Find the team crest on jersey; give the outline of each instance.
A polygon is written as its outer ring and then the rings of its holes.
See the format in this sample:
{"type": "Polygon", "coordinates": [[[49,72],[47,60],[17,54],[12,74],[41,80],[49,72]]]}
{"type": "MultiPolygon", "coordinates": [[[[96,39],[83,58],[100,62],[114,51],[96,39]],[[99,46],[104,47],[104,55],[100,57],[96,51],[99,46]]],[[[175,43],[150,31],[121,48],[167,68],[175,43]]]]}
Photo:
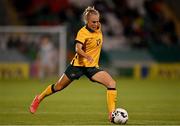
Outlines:
{"type": "Polygon", "coordinates": [[[101,39],[97,39],[96,42],[97,42],[97,46],[99,46],[101,42],[101,39]]]}

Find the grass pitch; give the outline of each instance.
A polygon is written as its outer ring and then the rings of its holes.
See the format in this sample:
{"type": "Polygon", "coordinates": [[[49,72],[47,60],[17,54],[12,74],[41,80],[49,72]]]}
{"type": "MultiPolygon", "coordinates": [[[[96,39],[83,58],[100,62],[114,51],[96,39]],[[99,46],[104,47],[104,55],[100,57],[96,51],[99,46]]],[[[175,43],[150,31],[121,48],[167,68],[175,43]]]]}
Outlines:
{"type": "MultiPolygon", "coordinates": [[[[45,89],[47,85],[54,83],[57,79],[53,79],[50,81],[46,81],[46,83],[42,84],[37,80],[0,80],[0,125],[114,125],[109,122],[107,118],[106,92],[106,88],[105,88],[99,84],[90,82],[87,78],[82,78],[79,80],[74,82],[64,90],[53,95],[48,97],[41,103],[37,113],[33,114],[29,114],[28,108],[35,95],[39,93],[45,89]]],[[[180,80],[144,80],[124,79],[116,78],[117,84],[118,96],[117,107],[121,107],[127,110],[129,115],[129,119],[127,125],[180,125],[180,80]]]]}

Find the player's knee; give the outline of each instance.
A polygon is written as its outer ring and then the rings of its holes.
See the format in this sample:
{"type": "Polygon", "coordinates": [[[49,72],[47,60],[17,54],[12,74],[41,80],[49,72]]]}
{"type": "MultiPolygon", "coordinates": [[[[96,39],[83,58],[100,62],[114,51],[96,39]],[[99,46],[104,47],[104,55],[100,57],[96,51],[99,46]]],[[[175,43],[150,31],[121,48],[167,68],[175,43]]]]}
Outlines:
{"type": "Polygon", "coordinates": [[[116,81],[115,80],[111,80],[109,83],[108,88],[116,88],[116,81]]]}

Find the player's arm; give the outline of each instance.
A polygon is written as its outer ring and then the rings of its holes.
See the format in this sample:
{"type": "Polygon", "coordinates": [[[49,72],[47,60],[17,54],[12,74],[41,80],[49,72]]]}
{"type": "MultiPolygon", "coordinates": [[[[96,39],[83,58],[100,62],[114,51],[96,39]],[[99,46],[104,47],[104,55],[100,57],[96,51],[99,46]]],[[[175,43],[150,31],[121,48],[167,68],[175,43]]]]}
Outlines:
{"type": "Polygon", "coordinates": [[[83,47],[82,43],[76,42],[76,44],[75,49],[78,54],[84,57],[91,63],[93,62],[93,58],[85,53],[82,48],[83,47]]]}

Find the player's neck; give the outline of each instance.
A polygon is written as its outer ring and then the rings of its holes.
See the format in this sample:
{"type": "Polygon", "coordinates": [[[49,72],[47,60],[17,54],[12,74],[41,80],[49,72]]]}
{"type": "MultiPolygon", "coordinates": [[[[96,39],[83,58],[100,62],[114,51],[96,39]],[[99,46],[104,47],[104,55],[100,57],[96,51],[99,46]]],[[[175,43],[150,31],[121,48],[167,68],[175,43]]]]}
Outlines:
{"type": "Polygon", "coordinates": [[[86,29],[90,32],[92,32],[90,33],[96,32],[87,26],[89,25],[86,25],[86,29]]]}

